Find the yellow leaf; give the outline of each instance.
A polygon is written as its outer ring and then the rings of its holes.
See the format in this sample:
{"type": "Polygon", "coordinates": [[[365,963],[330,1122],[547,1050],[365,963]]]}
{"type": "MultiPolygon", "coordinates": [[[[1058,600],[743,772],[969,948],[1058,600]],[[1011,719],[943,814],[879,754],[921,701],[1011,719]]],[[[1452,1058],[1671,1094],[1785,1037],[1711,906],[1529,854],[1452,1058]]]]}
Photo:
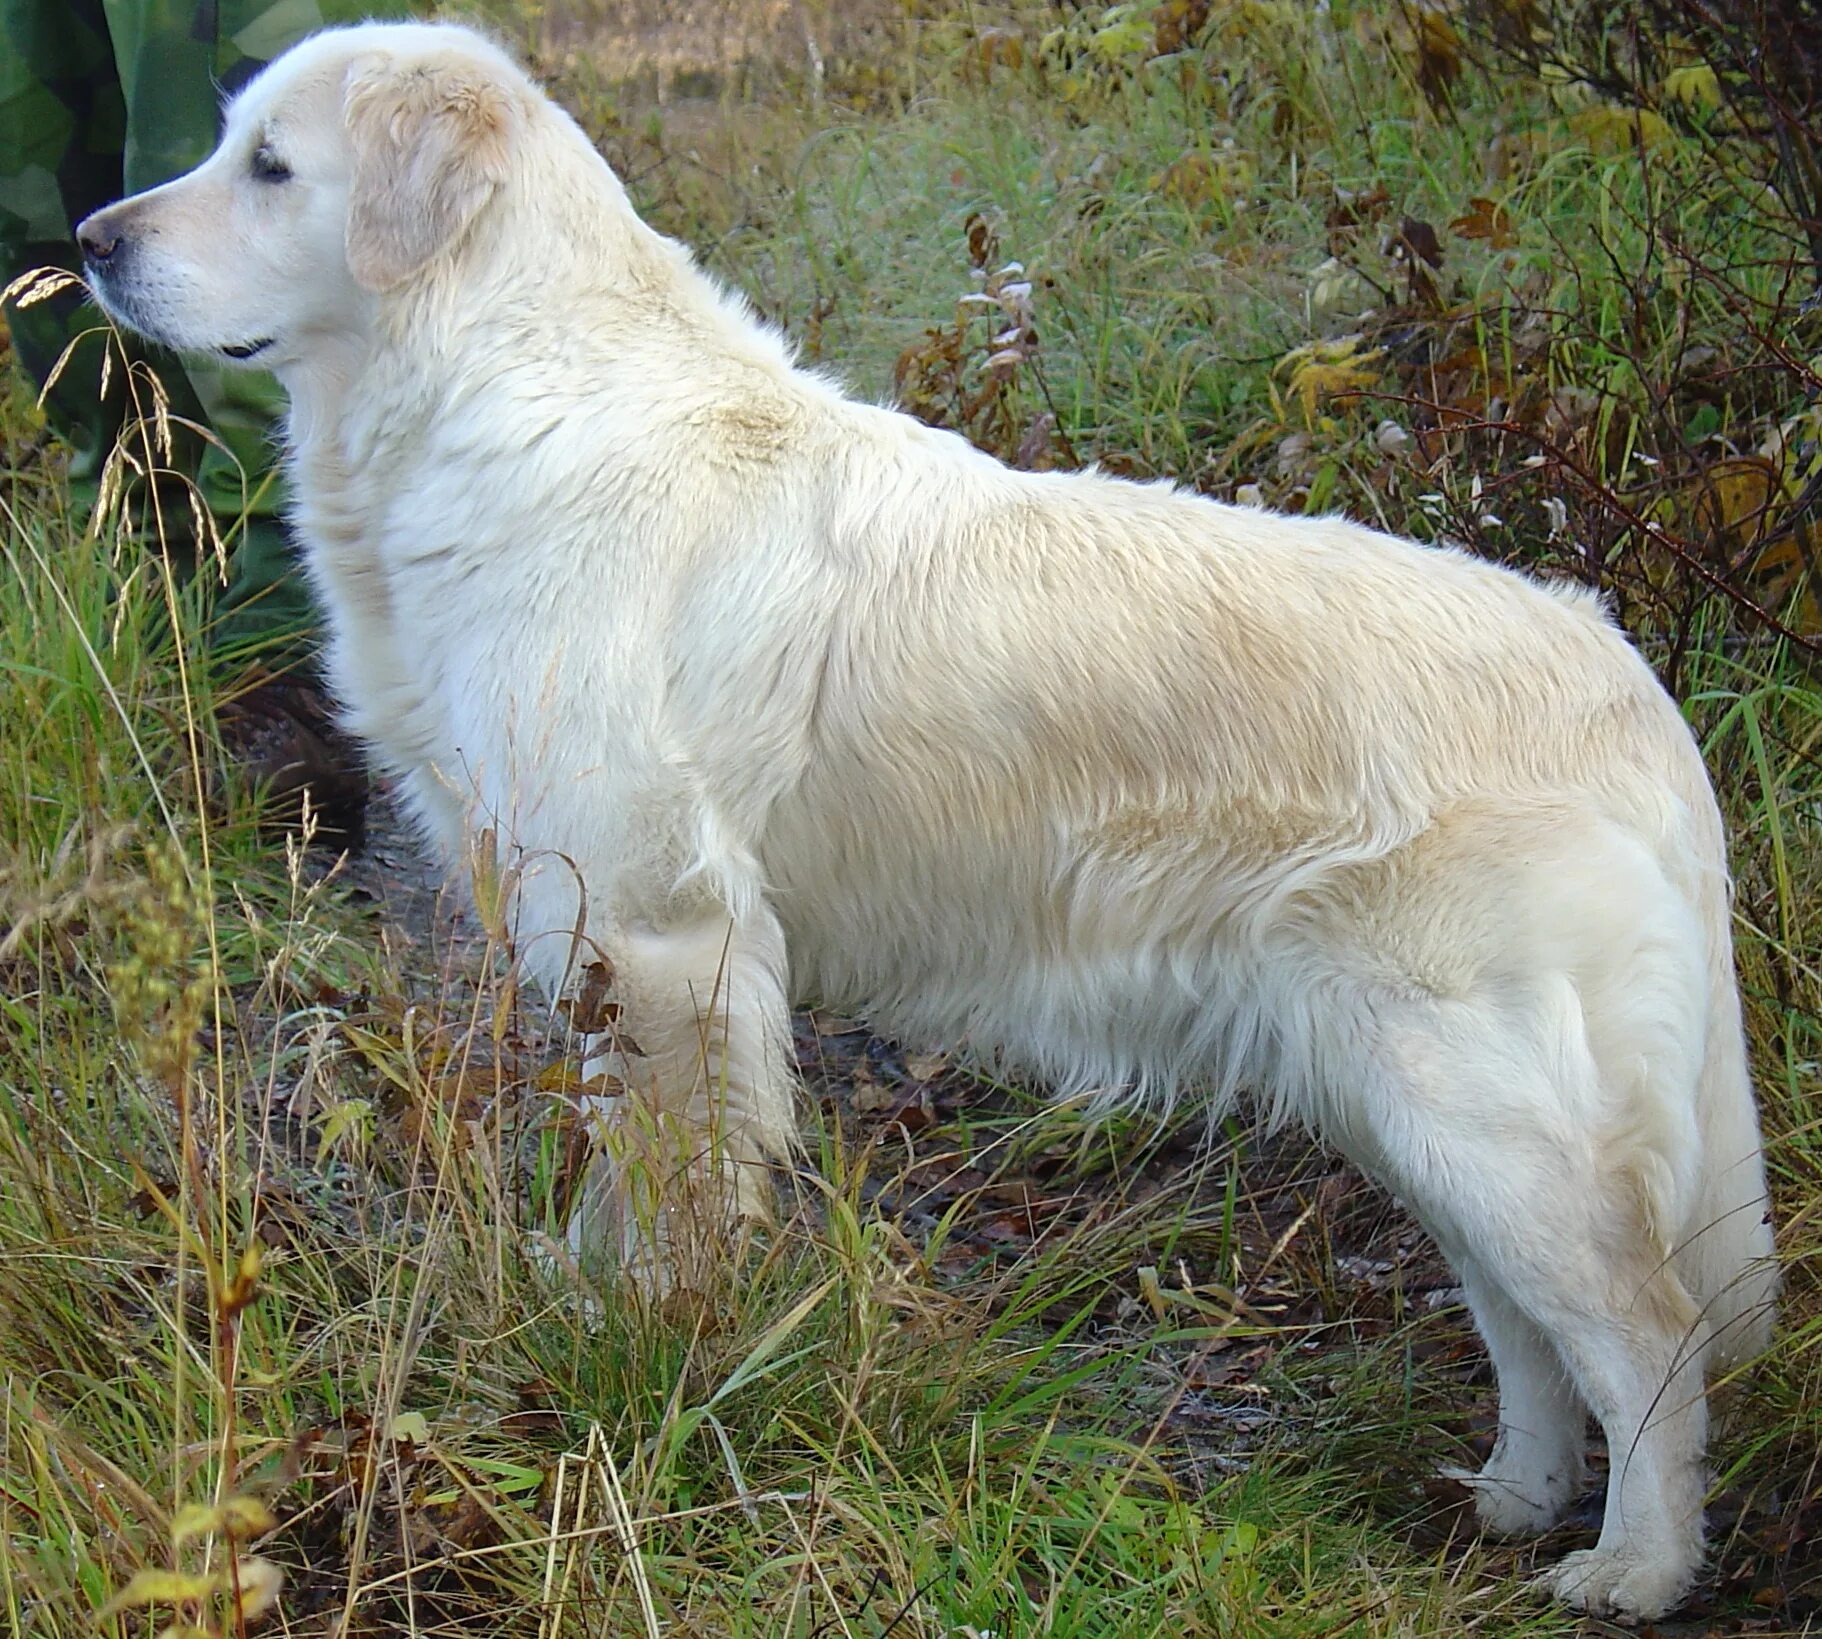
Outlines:
{"type": "Polygon", "coordinates": [[[1712,111],[1721,105],[1721,94],[1717,75],[1714,69],[1705,64],[1684,67],[1674,70],[1665,77],[1662,87],[1665,95],[1689,108],[1704,111],[1712,111]]]}
{"type": "Polygon", "coordinates": [[[1648,110],[1629,110],[1605,105],[1582,110],[1569,116],[1568,123],[1570,130],[1588,144],[1596,154],[1614,155],[1657,147],[1670,137],[1670,128],[1661,116],[1648,110]]]}
{"type": "Polygon", "coordinates": [[[1277,365],[1277,372],[1285,374],[1291,392],[1299,399],[1306,425],[1315,425],[1319,406],[1326,401],[1369,389],[1378,379],[1377,361],[1382,357],[1380,350],[1360,351],[1362,337],[1353,335],[1334,340],[1312,343],[1285,356],[1277,365]]]}
{"type": "Polygon", "coordinates": [[[177,1572],[166,1569],[148,1568],[139,1570],[97,1615],[105,1618],[126,1609],[154,1605],[174,1605],[205,1601],[216,1591],[218,1583],[215,1577],[177,1572]]]}
{"type": "Polygon", "coordinates": [[[416,1094],[418,1082],[411,1069],[404,1044],[373,1031],[345,1022],[340,1027],[345,1039],[369,1064],[395,1086],[407,1094],[416,1094]]]}
{"type": "Polygon", "coordinates": [[[1693,496],[1691,511],[1695,524],[1703,534],[1723,536],[1728,550],[1746,546],[1765,534],[1774,508],[1784,494],[1784,482],[1778,467],[1760,457],[1743,457],[1714,462],[1700,474],[1693,496]]]}
{"type": "Polygon", "coordinates": [[[257,1498],[246,1496],[234,1496],[225,1500],[220,1510],[224,1529],[232,1538],[243,1539],[261,1535],[275,1528],[278,1522],[267,1506],[257,1498]]]}
{"type": "Polygon", "coordinates": [[[1022,34],[1014,28],[990,27],[979,30],[973,41],[974,55],[981,69],[990,72],[995,66],[1002,65],[1013,70],[1020,68],[1024,60],[1024,40],[1022,34]]]}
{"type": "Polygon", "coordinates": [[[219,1516],[217,1510],[209,1505],[190,1503],[180,1508],[174,1517],[171,1527],[171,1537],[174,1545],[179,1545],[196,1537],[209,1534],[217,1528],[219,1516]]]}
{"type": "Polygon", "coordinates": [[[1787,620],[1807,636],[1822,632],[1822,587],[1814,577],[1815,543],[1791,530],[1772,539],[1756,554],[1750,571],[1755,594],[1768,605],[1782,610],[1787,620]]]}
{"type": "Polygon", "coordinates": [[[1110,64],[1150,55],[1155,37],[1149,16],[1141,13],[1136,6],[1113,6],[1105,13],[1101,26],[1095,29],[1089,40],[1090,49],[1105,62],[1110,64]]]}
{"type": "Polygon", "coordinates": [[[610,1074],[599,1072],[584,1078],[581,1062],[573,1058],[566,1058],[554,1062],[542,1069],[534,1079],[533,1085],[538,1092],[568,1098],[586,1095],[598,1098],[616,1096],[624,1092],[624,1083],[610,1074]]]}

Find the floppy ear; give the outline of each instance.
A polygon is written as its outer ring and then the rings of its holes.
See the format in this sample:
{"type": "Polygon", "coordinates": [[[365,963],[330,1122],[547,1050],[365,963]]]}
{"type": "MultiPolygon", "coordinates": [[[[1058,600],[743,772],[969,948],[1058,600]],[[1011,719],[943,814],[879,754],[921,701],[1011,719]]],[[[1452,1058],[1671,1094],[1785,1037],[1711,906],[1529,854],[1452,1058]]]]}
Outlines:
{"type": "Polygon", "coordinates": [[[512,93],[478,65],[456,62],[401,65],[395,60],[376,56],[352,65],[345,86],[345,119],[353,157],[353,174],[346,228],[346,255],[356,282],[377,293],[392,290],[455,243],[505,177],[518,110],[512,93]]]}

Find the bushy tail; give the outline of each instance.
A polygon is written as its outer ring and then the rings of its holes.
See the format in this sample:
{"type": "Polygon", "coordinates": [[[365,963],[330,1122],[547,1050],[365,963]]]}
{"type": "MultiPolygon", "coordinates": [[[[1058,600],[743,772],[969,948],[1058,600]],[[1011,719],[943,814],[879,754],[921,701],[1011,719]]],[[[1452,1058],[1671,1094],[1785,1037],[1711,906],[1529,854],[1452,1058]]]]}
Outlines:
{"type": "Polygon", "coordinates": [[[1725,875],[1716,869],[1706,874],[1699,890],[1709,969],[1707,1045],[1697,1100],[1703,1169],[1692,1212],[1682,1231],[1675,1259],[1679,1274],[1704,1311],[1712,1332],[1711,1369],[1725,1370],[1763,1350],[1772,1331],[1778,1280],[1758,1121],[1749,1071],[1733,955],[1725,875]]]}

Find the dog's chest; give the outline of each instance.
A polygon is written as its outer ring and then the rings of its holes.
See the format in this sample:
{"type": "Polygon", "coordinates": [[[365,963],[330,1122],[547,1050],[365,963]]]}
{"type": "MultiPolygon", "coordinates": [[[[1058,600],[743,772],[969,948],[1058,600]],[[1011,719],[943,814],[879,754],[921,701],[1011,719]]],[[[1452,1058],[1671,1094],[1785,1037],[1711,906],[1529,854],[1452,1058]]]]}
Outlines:
{"type": "Polygon", "coordinates": [[[299,464],[297,520],[305,564],[328,623],[326,663],[350,726],[367,742],[377,761],[394,774],[422,776],[451,761],[453,750],[445,661],[451,642],[466,623],[448,597],[436,593],[436,560],[446,550],[445,527],[420,511],[421,525],[410,526],[415,498],[383,483],[376,467],[323,456],[299,464]]]}

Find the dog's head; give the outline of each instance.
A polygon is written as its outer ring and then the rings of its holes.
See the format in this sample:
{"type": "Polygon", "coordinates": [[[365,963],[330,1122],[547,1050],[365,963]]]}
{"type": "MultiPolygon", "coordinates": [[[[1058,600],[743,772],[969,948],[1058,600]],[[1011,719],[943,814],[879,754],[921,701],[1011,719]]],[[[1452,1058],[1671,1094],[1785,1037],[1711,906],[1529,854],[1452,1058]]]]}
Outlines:
{"type": "Polygon", "coordinates": [[[94,291],[105,309],[123,324],[174,348],[278,368],[370,326],[376,301],[453,256],[508,174],[520,132],[538,103],[529,82],[501,51],[471,31],[445,25],[371,24],[314,35],[276,61],[229,103],[221,143],[203,165],[169,183],[94,213],[76,230],[94,291]]]}

